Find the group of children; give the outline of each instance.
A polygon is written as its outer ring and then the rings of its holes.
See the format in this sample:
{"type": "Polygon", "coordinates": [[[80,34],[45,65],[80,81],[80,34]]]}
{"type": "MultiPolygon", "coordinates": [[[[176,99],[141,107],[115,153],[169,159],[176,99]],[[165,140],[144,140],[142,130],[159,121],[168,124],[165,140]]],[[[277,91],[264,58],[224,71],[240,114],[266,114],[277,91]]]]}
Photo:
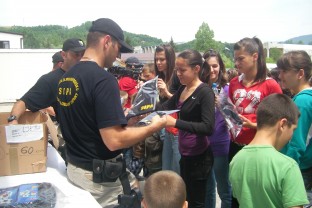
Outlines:
{"type": "MultiPolygon", "coordinates": [[[[268,96],[259,104],[257,112],[257,132],[251,143],[243,148],[234,158],[231,164],[230,173],[230,178],[233,188],[233,195],[238,199],[240,207],[301,207],[308,202],[301,174],[297,163],[292,159],[278,151],[288,143],[297,125],[300,114],[298,108],[295,104],[288,96],[281,94],[273,94],[268,96]]],[[[187,207],[185,185],[183,181],[179,175],[171,171],[161,171],[154,174],[147,179],[144,191],[144,199],[142,203],[143,207],[161,207],[165,208],[174,207],[187,207]]]]}
{"type": "MultiPolygon", "coordinates": [[[[209,50],[202,54],[195,50],[187,49],[176,55],[171,45],[161,45],[156,48],[153,64],[144,64],[142,75],[146,81],[158,75],[157,84],[159,92],[159,101],[156,106],[156,110],[180,110],[177,114],[169,116],[156,115],[148,126],[132,127],[125,117],[119,101],[118,85],[114,77],[103,69],[111,67],[119,52],[132,52],[131,47],[125,44],[122,30],[113,20],[101,18],[93,22],[88,34],[87,50],[80,39],[69,39],[64,42],[62,51],[63,63],[61,68],[42,76],[34,86],[14,106],[8,120],[8,124],[18,124],[18,119],[26,109],[37,111],[50,106],[55,106],[66,143],[67,176],[72,183],[90,192],[102,206],[115,204],[117,195],[121,193],[122,188],[119,182],[107,182],[89,179],[95,171],[104,167],[93,163],[95,159],[102,161],[113,161],[120,158],[121,149],[132,147],[124,152],[125,158],[133,161],[133,156],[139,158],[139,164],[148,164],[145,158],[147,137],[155,133],[155,143],[149,146],[155,147],[159,144],[157,160],[150,160],[149,172],[144,189],[142,205],[149,208],[158,207],[215,207],[216,186],[221,200],[221,207],[301,207],[309,203],[306,192],[311,191],[312,181],[312,90],[310,84],[312,65],[310,56],[304,51],[293,51],[283,54],[277,63],[279,83],[268,77],[263,46],[258,38],[245,38],[234,44],[234,59],[239,75],[229,80],[234,73],[227,73],[221,56],[216,50],[209,50]],[[223,116],[218,93],[226,94],[234,105],[242,124],[240,132],[236,135],[228,133],[231,128],[223,116]],[[132,146],[144,140],[145,152],[133,151],[132,146]],[[65,88],[75,90],[79,95],[75,94],[59,93],[65,88]],[[287,88],[291,94],[292,98],[282,94],[282,88],[287,88]],[[69,82],[59,82],[68,78],[69,82]]],[[[129,93],[121,95],[131,109],[131,102],[140,86],[137,81],[124,77],[119,82],[119,89],[129,93]]],[[[135,184],[134,176],[128,173],[130,183],[135,184]]],[[[131,59],[128,64],[136,67],[135,59],[131,59]]]]}
{"type": "Polygon", "coordinates": [[[309,84],[312,68],[311,59],[305,51],[294,51],[284,54],[277,63],[281,82],[277,83],[274,79],[268,77],[263,48],[261,41],[256,37],[243,39],[234,44],[234,52],[235,64],[239,74],[229,81],[228,76],[237,72],[227,72],[219,53],[213,50],[206,51],[203,56],[195,50],[186,50],[180,53],[174,60],[174,66],[167,67],[173,62],[163,50],[164,54],[155,54],[154,64],[145,64],[141,75],[147,80],[159,76],[160,101],[156,109],[167,110],[180,109],[179,114],[167,118],[167,126],[178,130],[174,133],[170,132],[167,128],[160,132],[165,142],[169,143],[170,154],[163,149],[161,161],[167,165],[163,170],[171,170],[175,172],[160,172],[152,174],[147,178],[143,206],[148,207],[215,207],[216,202],[216,185],[221,201],[221,207],[302,207],[308,203],[306,191],[311,190],[312,164],[311,132],[312,114],[312,90],[309,84]],[[235,106],[243,123],[240,133],[236,136],[230,134],[228,127],[218,107],[218,100],[211,89],[213,83],[217,84],[219,90],[228,95],[235,106]],[[178,191],[174,188],[182,176],[184,186],[178,191]],[[292,92],[293,100],[288,96],[282,94],[282,88],[292,92]],[[178,179],[166,181],[166,177],[162,174],[178,179]],[[180,203],[175,205],[170,203],[180,203]]]}

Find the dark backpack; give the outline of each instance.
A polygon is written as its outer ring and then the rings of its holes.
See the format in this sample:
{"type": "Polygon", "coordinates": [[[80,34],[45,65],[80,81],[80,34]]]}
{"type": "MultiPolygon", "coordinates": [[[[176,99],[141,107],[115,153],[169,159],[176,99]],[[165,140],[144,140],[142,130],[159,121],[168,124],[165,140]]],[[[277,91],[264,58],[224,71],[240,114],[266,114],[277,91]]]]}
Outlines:
{"type": "Polygon", "coordinates": [[[146,138],[145,141],[145,166],[147,167],[149,175],[158,171],[162,169],[162,156],[163,142],[160,138],[158,131],[157,133],[155,133],[151,136],[146,138]]]}

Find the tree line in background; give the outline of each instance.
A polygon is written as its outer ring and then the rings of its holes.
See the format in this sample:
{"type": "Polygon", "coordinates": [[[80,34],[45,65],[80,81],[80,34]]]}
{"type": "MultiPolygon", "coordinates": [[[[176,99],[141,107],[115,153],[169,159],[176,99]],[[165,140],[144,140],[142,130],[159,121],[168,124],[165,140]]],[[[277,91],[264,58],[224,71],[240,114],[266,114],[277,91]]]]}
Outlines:
{"type": "MultiPolygon", "coordinates": [[[[74,37],[79,38],[85,41],[89,29],[91,25],[90,20],[78,26],[71,28],[65,26],[51,25],[28,27],[19,26],[5,27],[0,27],[0,31],[23,34],[24,38],[24,48],[34,49],[47,48],[61,48],[64,40],[74,37]]],[[[209,49],[213,49],[219,52],[221,55],[227,68],[234,68],[233,55],[234,52],[233,47],[234,43],[224,43],[214,40],[214,32],[207,23],[203,22],[195,35],[195,39],[191,41],[181,44],[176,44],[172,38],[168,43],[172,45],[177,53],[187,49],[194,49],[203,53],[209,49]]],[[[156,46],[165,43],[161,39],[152,37],[147,35],[130,33],[125,31],[125,41],[132,46],[140,46],[144,47],[149,46],[156,46]]],[[[276,61],[282,54],[281,50],[272,48],[270,51],[270,58],[266,59],[270,63],[275,63],[276,61]]]]}

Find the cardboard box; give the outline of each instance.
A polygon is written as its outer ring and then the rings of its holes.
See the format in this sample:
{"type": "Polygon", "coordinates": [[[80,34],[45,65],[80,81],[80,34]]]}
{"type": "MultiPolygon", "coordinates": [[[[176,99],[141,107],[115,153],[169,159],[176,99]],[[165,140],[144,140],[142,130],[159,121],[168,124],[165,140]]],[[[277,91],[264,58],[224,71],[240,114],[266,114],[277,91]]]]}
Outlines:
{"type": "Polygon", "coordinates": [[[40,112],[33,113],[28,111],[24,115],[19,118],[19,125],[8,125],[7,119],[10,113],[0,113],[0,176],[21,174],[41,172],[45,172],[47,165],[47,143],[48,133],[46,123],[47,119],[46,115],[40,112]],[[7,137],[11,139],[11,135],[16,138],[18,142],[25,137],[33,137],[35,131],[37,134],[37,138],[38,136],[40,140],[17,143],[7,143],[7,137]],[[16,130],[12,130],[13,127],[16,130]]]}

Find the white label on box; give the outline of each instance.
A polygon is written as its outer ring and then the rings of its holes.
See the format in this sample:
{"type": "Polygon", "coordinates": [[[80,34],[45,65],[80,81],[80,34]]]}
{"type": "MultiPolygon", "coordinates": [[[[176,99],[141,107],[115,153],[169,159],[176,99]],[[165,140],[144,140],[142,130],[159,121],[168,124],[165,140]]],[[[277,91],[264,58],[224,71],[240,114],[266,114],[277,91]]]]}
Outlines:
{"type": "Polygon", "coordinates": [[[41,124],[30,124],[28,125],[11,125],[5,126],[7,143],[20,143],[34,141],[41,140],[39,139],[43,138],[43,125],[41,124]]]}

